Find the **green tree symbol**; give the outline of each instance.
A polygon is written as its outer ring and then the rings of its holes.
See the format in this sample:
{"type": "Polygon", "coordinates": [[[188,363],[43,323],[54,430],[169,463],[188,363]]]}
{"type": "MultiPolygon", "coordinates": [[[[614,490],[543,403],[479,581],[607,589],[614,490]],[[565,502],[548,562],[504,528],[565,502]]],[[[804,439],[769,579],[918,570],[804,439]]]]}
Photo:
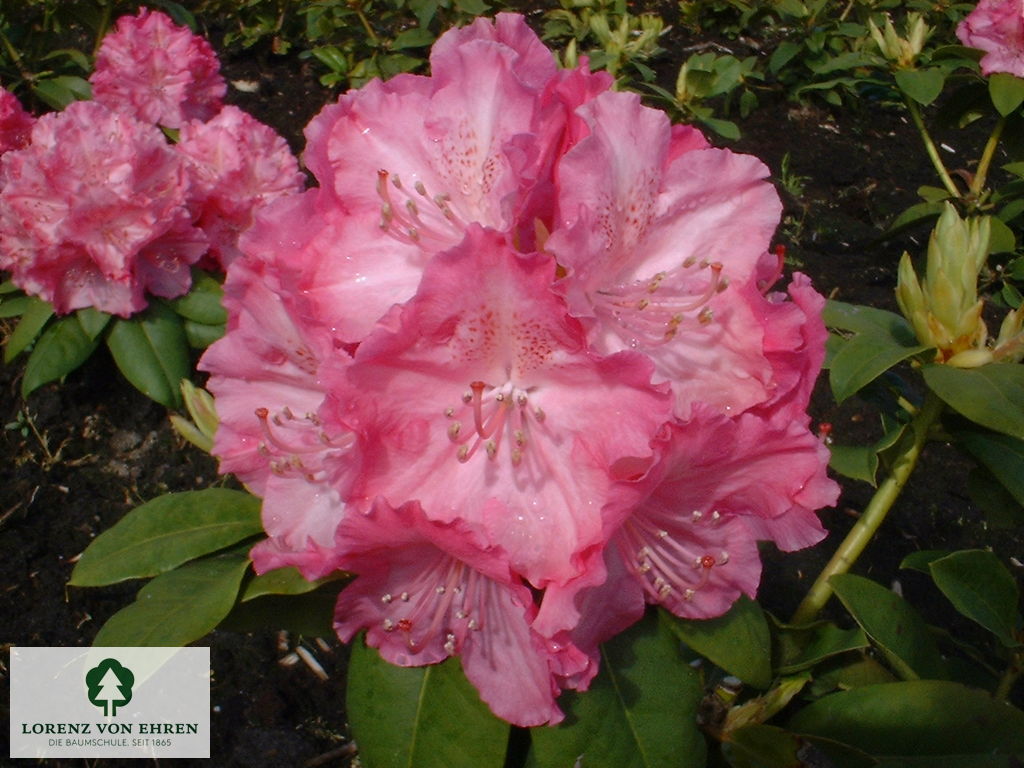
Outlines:
{"type": "Polygon", "coordinates": [[[88,689],[88,697],[91,703],[104,709],[105,716],[112,716],[116,714],[116,709],[130,702],[132,697],[132,687],[135,681],[134,674],[116,660],[108,657],[86,673],[86,682],[88,689]]]}

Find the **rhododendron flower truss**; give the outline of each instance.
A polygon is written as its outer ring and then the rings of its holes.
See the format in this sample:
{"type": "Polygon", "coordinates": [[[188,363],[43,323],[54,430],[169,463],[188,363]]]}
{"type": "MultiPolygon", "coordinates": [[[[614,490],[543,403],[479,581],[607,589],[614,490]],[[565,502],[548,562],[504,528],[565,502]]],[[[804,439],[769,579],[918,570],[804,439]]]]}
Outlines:
{"type": "Polygon", "coordinates": [[[115,31],[105,36],[97,53],[94,71],[90,78],[94,99],[117,111],[124,112],[146,122],[176,129],[190,119],[209,120],[220,110],[227,86],[219,70],[219,63],[209,43],[186,28],[177,25],[165,14],[141,8],[137,16],[123,16],[118,20],[115,31]]]}
{"type": "Polygon", "coordinates": [[[701,404],[688,421],[674,423],[667,436],[659,462],[641,482],[648,496],[626,515],[610,539],[605,555],[608,578],[594,589],[548,588],[535,627],[551,636],[565,629],[579,647],[591,649],[641,616],[645,602],[659,604],[682,618],[709,618],[724,614],[742,593],[754,598],[762,570],[756,541],[771,540],[786,551],[811,546],[826,535],[813,511],[835,503],[839,487],[826,476],[828,449],[802,425],[771,423],[750,412],[733,419],[701,404]],[[586,619],[586,613],[609,613],[611,605],[619,615],[596,621],[586,619]]]}
{"type": "Polygon", "coordinates": [[[957,36],[964,45],[986,51],[979,64],[984,75],[996,73],[1007,73],[1024,78],[1024,2],[1020,0],[980,0],[975,8],[959,25],[956,32],[957,36]]]}
{"type": "Polygon", "coordinates": [[[636,94],[602,93],[576,110],[588,134],[563,156],[558,165],[559,225],[544,245],[569,273],[561,285],[573,314],[588,324],[588,341],[602,354],[630,348],[646,352],[656,363],[658,380],[677,381],[677,412],[685,418],[693,401],[700,400],[739,410],[763,399],[770,368],[761,354],[761,332],[746,306],[728,294],[730,285],[748,281],[779,220],[781,205],[774,188],[765,180],[769,170],[756,158],[710,147],[696,129],[671,127],[664,113],[641,106],[636,94]]]}
{"type": "Polygon", "coordinates": [[[530,591],[510,569],[507,555],[458,520],[447,524],[429,520],[414,501],[394,509],[379,500],[368,513],[347,516],[337,531],[342,566],[359,576],[339,594],[335,615],[335,627],[344,642],[365,628],[367,645],[378,648],[385,659],[400,666],[419,666],[436,663],[455,655],[460,656],[464,672],[496,715],[518,725],[531,726],[561,721],[562,714],[554,703],[559,690],[553,669],[561,666],[543,638],[532,631],[529,625],[536,611],[530,591]]]}
{"type": "Polygon", "coordinates": [[[556,265],[543,255],[521,255],[510,250],[500,235],[471,226],[464,243],[436,257],[427,267],[417,296],[385,321],[360,346],[351,365],[324,366],[329,416],[359,433],[364,463],[355,495],[369,500],[380,496],[394,505],[417,499],[429,518],[447,522],[461,517],[506,550],[514,568],[538,588],[578,576],[582,551],[601,542],[603,517],[612,501],[614,481],[642,473],[651,462],[651,440],[670,414],[668,393],[649,384],[651,366],[643,356],[628,352],[600,359],[586,350],[581,327],[566,315],[564,303],[549,289],[556,265]]]}
{"type": "Polygon", "coordinates": [[[432,255],[461,243],[468,225],[474,223],[509,233],[520,250],[533,251],[537,215],[545,216],[544,227],[551,229],[552,164],[574,102],[610,86],[610,77],[579,72],[572,76],[558,71],[553,57],[519,17],[501,13],[494,23],[482,18],[464,29],[450,31],[439,39],[431,56],[432,76],[402,75],[383,83],[374,81],[325,108],[307,127],[304,160],[321,185],[320,206],[353,214],[335,248],[346,257],[323,262],[314,290],[326,311],[357,301],[366,311],[339,319],[357,342],[393,303],[407,301],[416,291],[424,266],[432,255]]]}
{"type": "Polygon", "coordinates": [[[282,137],[270,128],[236,107],[228,106],[208,122],[190,121],[182,127],[176,149],[186,157],[192,181],[192,206],[196,214],[196,223],[210,238],[210,254],[224,268],[241,254],[237,247],[239,234],[251,224],[256,211],[271,200],[302,191],[305,182],[297,161],[282,137]]]}
{"type": "MultiPolygon", "coordinates": [[[[296,565],[308,579],[319,578],[335,568],[334,531],[345,510],[342,497],[352,465],[351,448],[354,438],[349,432],[324,426],[317,414],[325,395],[316,375],[324,359],[335,355],[347,359],[347,352],[336,348],[330,335],[293,285],[293,262],[264,260],[254,256],[232,264],[225,286],[224,303],[230,314],[226,336],[212,345],[204,356],[200,366],[211,373],[209,388],[215,394],[219,423],[213,452],[221,459],[221,472],[233,472],[256,494],[263,498],[262,517],[269,538],[251,552],[257,572],[289,565],[296,565]]],[[[273,247],[272,228],[265,221],[249,234],[255,250],[273,247]]]]}
{"type": "Polygon", "coordinates": [[[33,116],[25,110],[15,95],[0,86],[0,154],[15,149],[20,149],[28,145],[32,126],[35,120],[33,116]]]}
{"type": "Polygon", "coordinates": [[[74,102],[62,112],[45,115],[34,124],[30,146],[3,154],[0,170],[0,268],[11,269],[13,281],[28,293],[43,297],[61,313],[88,306],[126,317],[146,307],[145,291],[170,299],[186,292],[192,283],[189,266],[197,261],[207,248],[206,236],[194,226],[187,206],[188,182],[183,161],[168,145],[160,130],[93,102],[74,102]]]}

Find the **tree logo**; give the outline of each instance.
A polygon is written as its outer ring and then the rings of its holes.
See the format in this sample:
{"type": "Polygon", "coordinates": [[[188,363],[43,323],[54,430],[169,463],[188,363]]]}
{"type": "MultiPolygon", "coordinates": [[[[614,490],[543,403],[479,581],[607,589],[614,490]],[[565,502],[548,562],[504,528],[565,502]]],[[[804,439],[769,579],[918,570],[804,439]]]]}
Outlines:
{"type": "Polygon", "coordinates": [[[85,679],[87,684],[89,701],[98,707],[102,707],[106,716],[114,716],[118,708],[130,702],[135,678],[131,670],[123,666],[116,660],[108,657],[86,673],[85,679]]]}

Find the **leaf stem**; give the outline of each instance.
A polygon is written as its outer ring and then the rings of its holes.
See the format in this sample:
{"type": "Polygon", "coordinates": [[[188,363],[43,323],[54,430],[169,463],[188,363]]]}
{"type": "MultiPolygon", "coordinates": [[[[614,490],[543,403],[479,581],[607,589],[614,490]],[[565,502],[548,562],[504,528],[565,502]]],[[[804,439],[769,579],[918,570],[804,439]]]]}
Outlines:
{"type": "Polygon", "coordinates": [[[1001,679],[1000,680],[994,693],[994,698],[999,701],[1007,701],[1015,683],[1024,671],[1024,654],[1017,652],[1012,655],[1011,660],[1001,679]]]}
{"type": "Polygon", "coordinates": [[[848,534],[825,567],[816,579],[810,590],[798,607],[792,619],[792,624],[803,624],[813,620],[831,596],[833,591],[829,581],[830,576],[847,572],[851,568],[885,519],[914,469],[932,426],[937,420],[943,409],[943,402],[930,391],[910,424],[910,438],[896,458],[889,475],[879,487],[853,529],[848,534]]]}
{"type": "Polygon", "coordinates": [[[986,144],[970,189],[971,196],[977,200],[984,188],[988,171],[992,161],[1002,133],[1006,120],[1004,116],[1000,116],[986,144]]]}
{"type": "Polygon", "coordinates": [[[962,196],[949,174],[942,161],[937,148],[925,125],[918,105],[911,97],[905,96],[905,101],[913,121],[924,143],[926,151],[946,190],[953,196],[958,198],[962,196]]]}

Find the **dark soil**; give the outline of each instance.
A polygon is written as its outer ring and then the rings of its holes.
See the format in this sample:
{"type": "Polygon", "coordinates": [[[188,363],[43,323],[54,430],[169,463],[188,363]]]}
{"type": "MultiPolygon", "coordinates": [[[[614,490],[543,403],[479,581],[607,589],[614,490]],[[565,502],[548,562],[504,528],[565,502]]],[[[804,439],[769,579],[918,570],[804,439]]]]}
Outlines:
{"type": "MultiPolygon", "coordinates": [[[[208,487],[217,475],[214,461],[175,436],[163,411],[114,374],[113,364],[102,352],[60,385],[46,386],[24,402],[19,397],[21,362],[0,368],[0,458],[0,642],[6,645],[86,646],[109,617],[133,598],[138,583],[103,589],[79,589],[66,586],[76,556],[99,534],[139,503],[166,492],[208,487]]],[[[786,186],[779,186],[787,206],[778,241],[787,245],[792,266],[809,274],[820,292],[851,302],[894,308],[895,265],[904,248],[921,250],[911,239],[879,243],[878,234],[897,212],[914,202],[917,185],[934,182],[912,126],[898,112],[867,108],[838,114],[770,98],[742,125],[743,137],[734,148],[763,157],[779,180],[788,155],[786,186]]],[[[323,681],[303,662],[286,665],[297,639],[273,631],[245,634],[217,631],[207,639],[212,650],[213,762],[216,766],[272,767],[352,764],[344,706],[344,648],[329,637],[324,644],[302,639],[329,676],[323,681]]],[[[964,492],[969,463],[943,445],[931,445],[913,482],[856,569],[886,585],[900,581],[904,592],[933,622],[974,635],[974,627],[963,627],[925,579],[898,569],[902,557],[918,549],[993,548],[1004,561],[1021,550],[1022,532],[990,532],[964,492]]],[[[297,151],[302,148],[301,126],[335,95],[320,86],[308,64],[293,59],[249,53],[224,60],[226,79],[259,84],[255,94],[231,88],[229,99],[280,131],[297,151]]],[[[767,551],[762,597],[768,610],[787,617],[872,494],[867,484],[846,482],[838,506],[821,514],[832,535],[815,549],[787,556],[767,551]]],[[[874,433],[874,418],[862,402],[832,408],[821,384],[815,417],[832,423],[837,442],[861,443],[874,433]]],[[[99,760],[89,766],[136,765],[134,761],[99,760]]],[[[59,766],[82,763],[53,760],[44,764],[59,766]]]]}

